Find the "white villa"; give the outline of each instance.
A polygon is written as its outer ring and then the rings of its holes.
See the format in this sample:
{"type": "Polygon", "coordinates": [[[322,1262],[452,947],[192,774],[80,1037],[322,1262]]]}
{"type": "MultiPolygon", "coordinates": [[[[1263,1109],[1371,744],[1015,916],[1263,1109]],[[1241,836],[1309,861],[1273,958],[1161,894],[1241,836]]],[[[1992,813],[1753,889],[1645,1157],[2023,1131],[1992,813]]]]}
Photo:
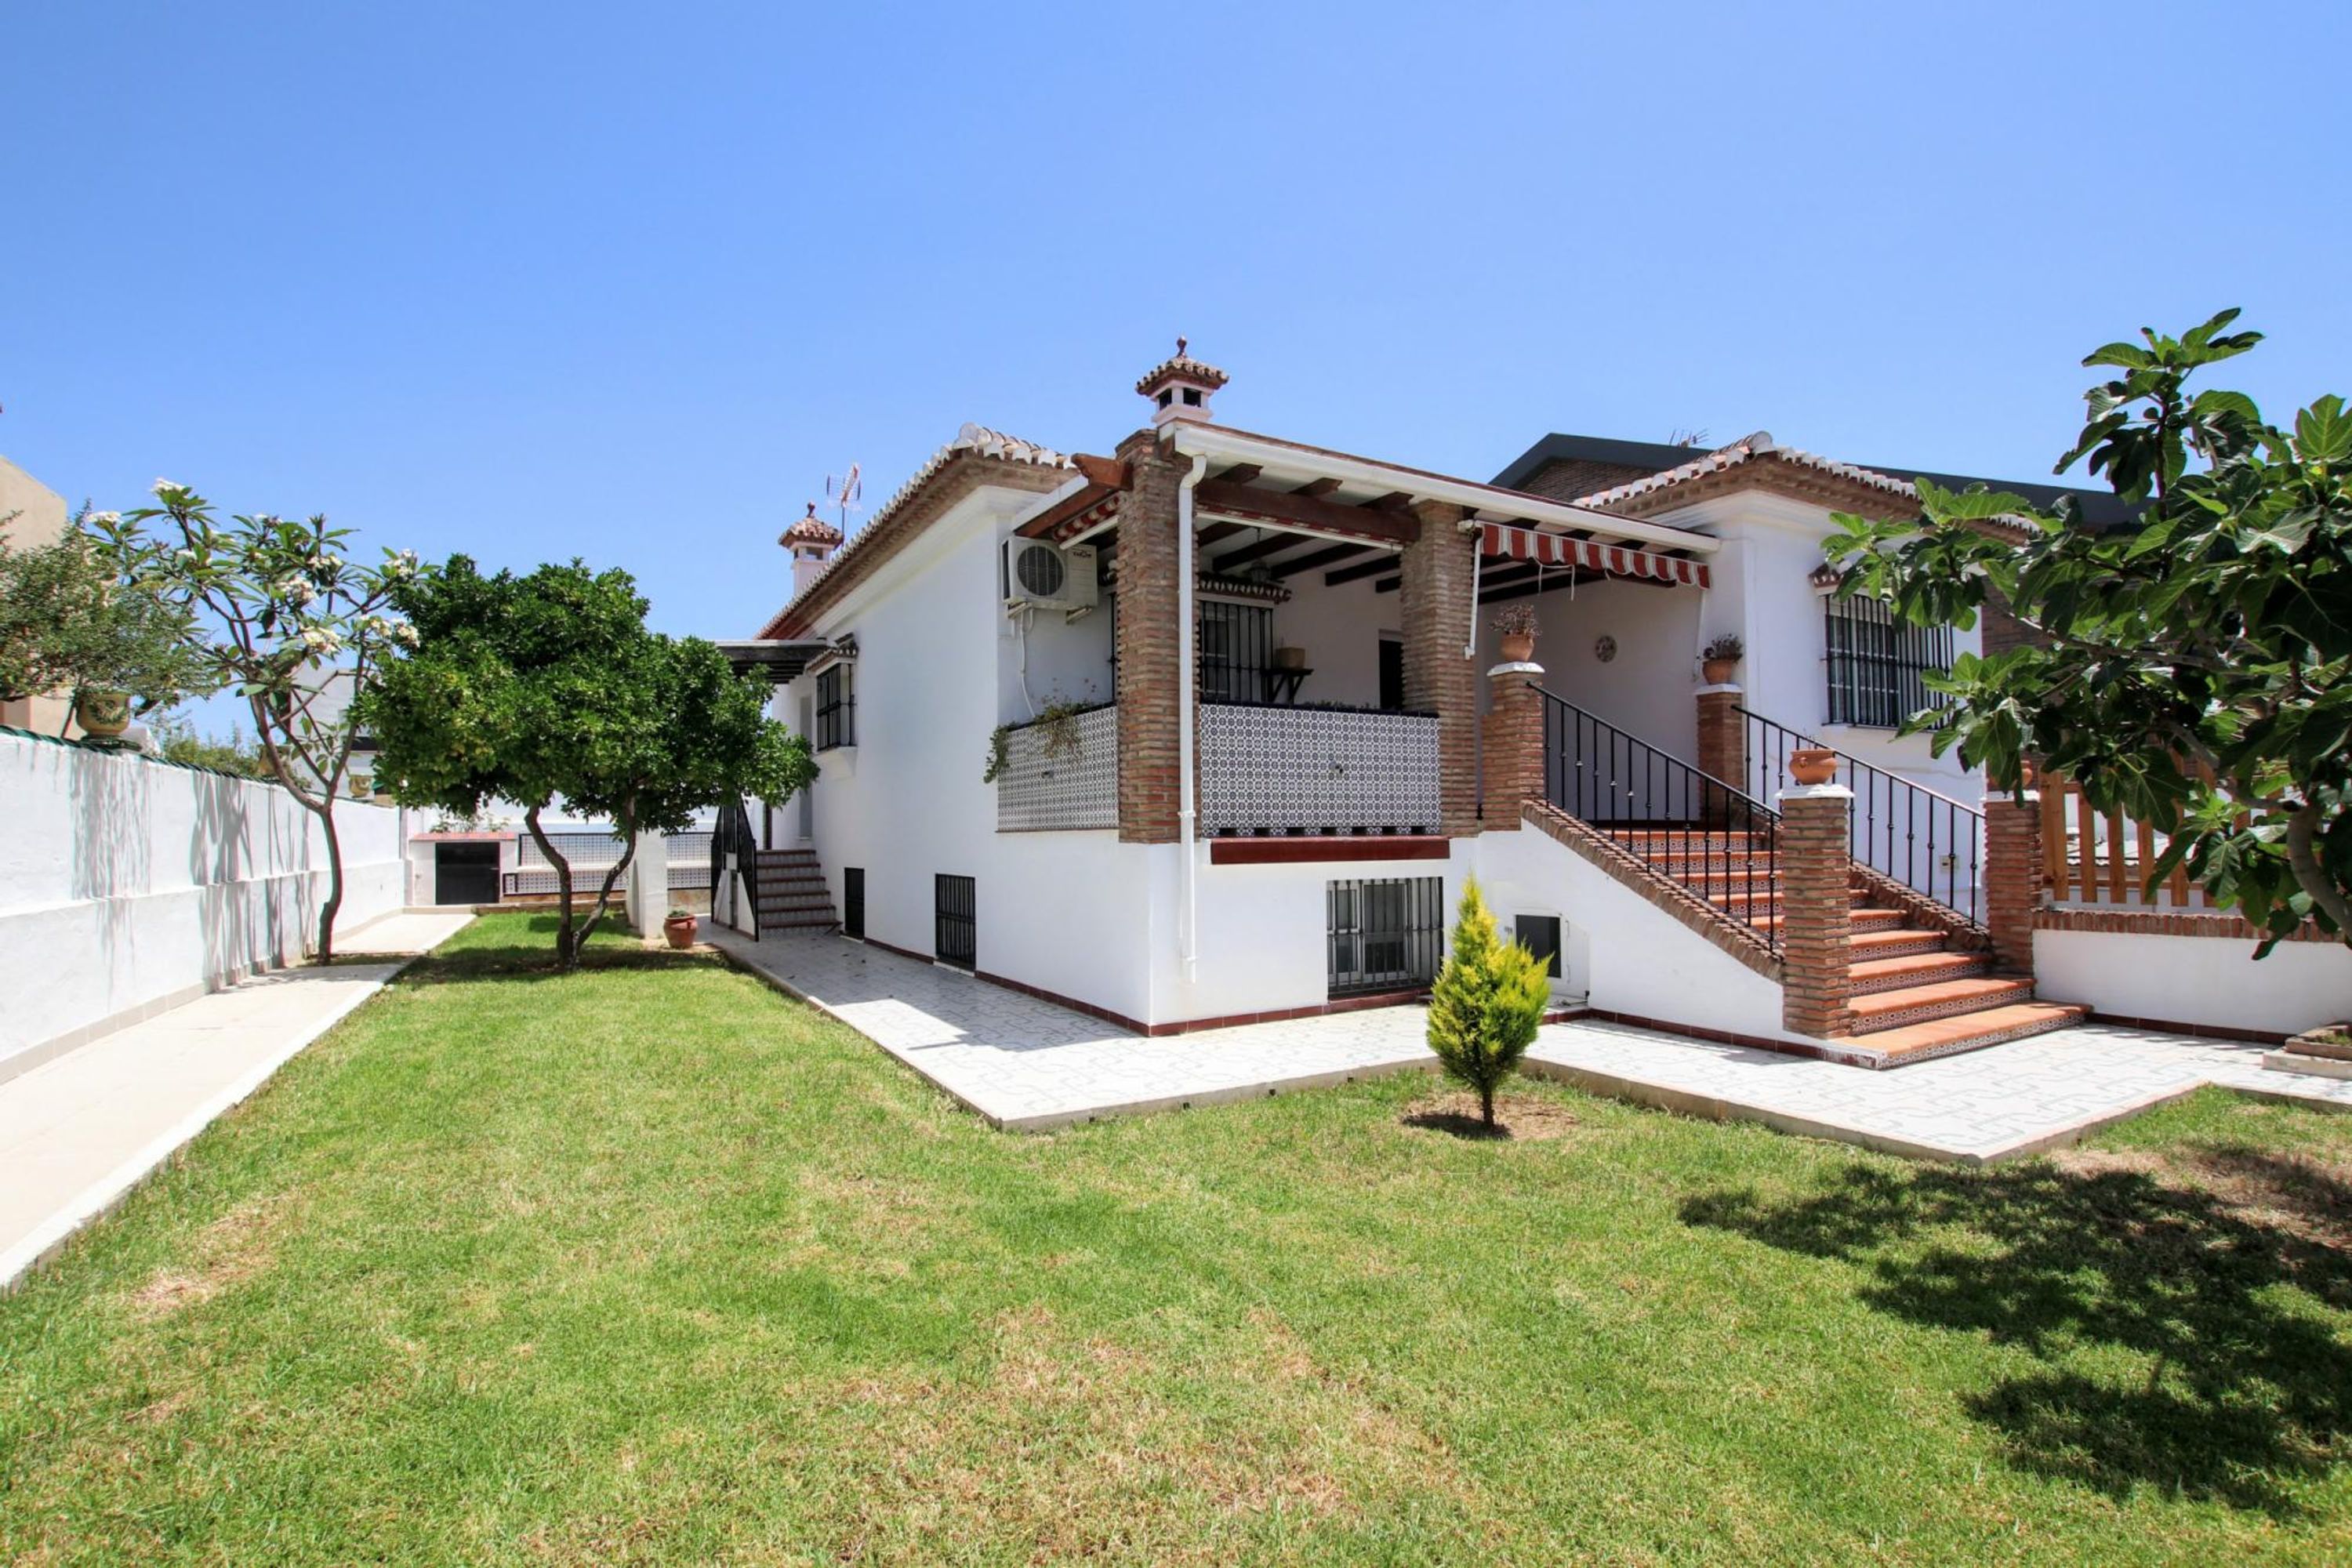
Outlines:
{"type": "MultiPolygon", "coordinates": [[[[1550,960],[1559,1008],[1880,1067],[2051,1030],[2097,1009],[2137,1021],[2275,1037],[2324,1021],[2352,994],[2352,954],[2326,942],[2284,944],[2257,998],[2231,982],[2252,948],[2244,929],[2177,887],[2147,900],[2126,868],[2148,852],[2146,827],[2076,816],[2061,784],[2023,803],[1984,801],[1981,782],[1894,727],[1929,698],[1921,677],[2015,627],[1907,629],[1872,603],[1839,599],[1822,555],[1833,510],[1912,516],[1912,471],[1832,461],[1755,436],[1716,450],[1552,436],[1486,483],[1227,427],[1212,415],[1227,376],[1180,346],[1138,383],[1150,421],[1098,456],[1066,453],[968,425],[847,541],[814,512],[785,530],[793,594],[755,639],[725,646],[778,682],[778,712],[816,747],[822,776],[794,802],[721,812],[714,911],[752,934],[833,930],[1154,1034],[1410,1000],[1431,981],[1462,883],[1475,875],[1505,928],[1550,960]],[[1833,784],[1800,787],[1788,768],[1800,748],[1837,752],[1833,784]],[[1505,650],[1493,621],[1511,606],[1533,609],[1535,647],[1505,650]],[[1745,650],[1728,660],[1702,654],[1727,637],[1745,650]]],[[[2105,493],[2079,492],[2094,525],[2117,515],[2105,493]]]]}

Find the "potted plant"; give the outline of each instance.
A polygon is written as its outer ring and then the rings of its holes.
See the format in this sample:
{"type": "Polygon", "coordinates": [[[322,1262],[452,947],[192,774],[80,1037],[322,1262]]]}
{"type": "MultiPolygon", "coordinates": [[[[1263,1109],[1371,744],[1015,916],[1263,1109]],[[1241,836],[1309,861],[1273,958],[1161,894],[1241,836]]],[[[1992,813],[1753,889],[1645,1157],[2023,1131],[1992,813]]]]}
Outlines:
{"type": "Polygon", "coordinates": [[[1501,656],[1508,663],[1527,663],[1532,658],[1538,623],[1534,605],[1527,603],[1517,603],[1508,605],[1497,614],[1491,623],[1500,640],[1501,656]]]}
{"type": "Polygon", "coordinates": [[[1285,645],[1275,647],[1273,651],[1274,668],[1286,671],[1306,669],[1306,650],[1299,647],[1285,645]]]}
{"type": "Polygon", "coordinates": [[[1787,763],[1790,774],[1796,784],[1809,786],[1827,784],[1833,781],[1840,755],[1834,749],[1820,747],[1795,748],[1788,753],[1787,763]]]}
{"type": "Polygon", "coordinates": [[[663,927],[665,936],[670,948],[677,950],[684,950],[691,946],[696,937],[698,925],[697,917],[691,912],[681,908],[673,908],[666,917],[663,927]]]}
{"type": "Polygon", "coordinates": [[[127,729],[131,719],[131,693],[119,689],[100,687],[79,687],[74,693],[73,712],[76,721],[87,736],[100,740],[119,739],[127,729]]]}
{"type": "Polygon", "coordinates": [[[1708,685],[1723,685],[1729,681],[1744,654],[1744,645],[1739,637],[1730,633],[1716,637],[1703,647],[1700,658],[1704,680],[1708,685]]]}

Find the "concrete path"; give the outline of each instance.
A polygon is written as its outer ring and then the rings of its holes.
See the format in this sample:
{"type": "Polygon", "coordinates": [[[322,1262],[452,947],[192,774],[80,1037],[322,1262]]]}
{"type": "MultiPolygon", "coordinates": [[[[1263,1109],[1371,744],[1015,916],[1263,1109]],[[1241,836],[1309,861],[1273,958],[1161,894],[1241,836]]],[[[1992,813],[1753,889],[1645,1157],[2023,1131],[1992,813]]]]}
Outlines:
{"type": "Polygon", "coordinates": [[[1028,1131],[1106,1117],[1244,1099],[1434,1063],[1424,1042],[1421,1008],[1389,1008],[1150,1038],[950,969],[826,934],[772,934],[757,942],[706,921],[703,937],[781,987],[834,1016],[999,1128],[1028,1131]]]}
{"type": "MultiPolygon", "coordinates": [[[[2209,1083],[2352,1110],[2352,1083],[2263,1070],[2263,1047],[2092,1025],[1888,1071],[1874,1071],[1586,1020],[1546,1026],[1528,1054],[1527,1070],[1621,1098],[1713,1118],[1744,1120],[1922,1158],[1979,1163],[2049,1149],[2209,1083]]],[[[704,933],[743,964],[835,1016],[1001,1129],[1036,1130],[1116,1115],[1231,1100],[1434,1064],[1423,1040],[1424,1009],[1401,1007],[1148,1038],[961,973],[832,935],[772,935],[758,943],[706,922],[704,933]]]]}
{"type": "Polygon", "coordinates": [[[414,954],[439,942],[472,917],[463,912],[386,916],[346,938],[344,951],[358,956],[382,955],[382,961],[279,971],[202,997],[164,1014],[100,1037],[0,1085],[0,1289],[6,1289],[226,1110],[259,1089],[282,1064],[380,989],[414,954]]]}

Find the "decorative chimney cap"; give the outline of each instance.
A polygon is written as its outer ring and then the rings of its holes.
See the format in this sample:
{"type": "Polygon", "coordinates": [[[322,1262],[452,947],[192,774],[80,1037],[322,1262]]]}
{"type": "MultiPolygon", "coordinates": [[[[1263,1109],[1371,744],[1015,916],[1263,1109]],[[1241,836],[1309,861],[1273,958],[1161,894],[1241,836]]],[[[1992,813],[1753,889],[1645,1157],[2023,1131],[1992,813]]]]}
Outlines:
{"type": "Polygon", "coordinates": [[[1152,424],[1157,426],[1179,420],[1207,422],[1213,418],[1209,406],[1210,396],[1230,379],[1223,370],[1189,357],[1187,340],[1179,336],[1176,354],[1153,368],[1136,384],[1136,391],[1153,403],[1152,424]]]}
{"type": "Polygon", "coordinates": [[[1188,340],[1179,335],[1175,354],[1153,368],[1139,380],[1135,389],[1139,395],[1152,396],[1164,385],[1175,383],[1189,382],[1207,391],[1213,391],[1227,384],[1229,377],[1223,370],[1191,358],[1187,353],[1188,340]]]}
{"type": "Polygon", "coordinates": [[[779,536],[779,544],[785,546],[814,546],[828,551],[841,544],[845,537],[841,531],[816,515],[816,503],[813,500],[807,503],[807,514],[789,525],[779,536]]]}
{"type": "Polygon", "coordinates": [[[1817,590],[1828,590],[1837,588],[1843,581],[1844,574],[1839,566],[1830,561],[1824,561],[1811,571],[1808,575],[1809,584],[1817,590]]]}

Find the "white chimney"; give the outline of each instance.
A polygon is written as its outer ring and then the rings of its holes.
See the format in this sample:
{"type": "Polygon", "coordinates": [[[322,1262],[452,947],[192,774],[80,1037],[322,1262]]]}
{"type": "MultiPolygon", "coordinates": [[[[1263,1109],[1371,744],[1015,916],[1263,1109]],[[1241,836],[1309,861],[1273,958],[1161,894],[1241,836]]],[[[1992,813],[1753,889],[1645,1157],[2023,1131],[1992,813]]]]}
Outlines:
{"type": "Polygon", "coordinates": [[[1176,354],[1150,371],[1136,385],[1137,392],[1153,403],[1151,424],[1156,427],[1179,420],[1210,423],[1213,418],[1209,400],[1230,379],[1223,370],[1188,357],[1186,338],[1178,337],[1176,354]]]}
{"type": "Polygon", "coordinates": [[[779,537],[779,544],[787,549],[793,560],[793,598],[801,597],[824,571],[835,550],[845,541],[842,531],[816,516],[815,501],[809,501],[805,516],[791,524],[779,537]]]}

